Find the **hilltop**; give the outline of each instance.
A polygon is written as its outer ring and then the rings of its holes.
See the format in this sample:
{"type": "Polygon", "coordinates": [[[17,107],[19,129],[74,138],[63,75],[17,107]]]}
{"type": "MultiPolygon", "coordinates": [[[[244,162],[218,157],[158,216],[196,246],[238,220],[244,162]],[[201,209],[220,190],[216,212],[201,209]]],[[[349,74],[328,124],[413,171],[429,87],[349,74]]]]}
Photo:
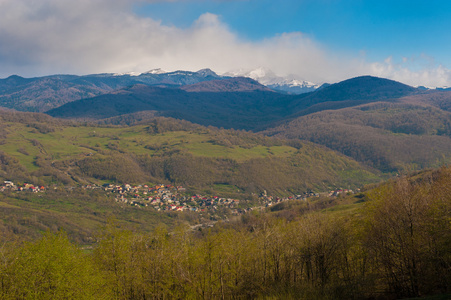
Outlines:
{"type": "Polygon", "coordinates": [[[0,80],[0,107],[10,108],[22,111],[44,112],[67,103],[108,93],[118,89],[129,87],[137,84],[141,84],[149,86],[163,86],[167,87],[194,84],[202,81],[215,80],[221,77],[207,68],[196,72],[182,71],[169,72],[151,71],[137,75],[131,74],[94,74],[81,76],[73,75],[54,75],[32,78],[25,78],[15,75],[0,80]]]}
{"type": "Polygon", "coordinates": [[[65,103],[51,102],[58,107],[47,111],[49,115],[60,118],[100,122],[104,124],[133,124],[160,116],[179,119],[206,126],[239,130],[247,130],[285,138],[306,140],[328,147],[354,159],[367,166],[388,173],[439,166],[450,162],[449,114],[451,91],[428,91],[414,88],[392,80],[368,76],[357,77],[319,88],[312,92],[299,95],[290,95],[276,92],[250,78],[219,76],[209,69],[196,72],[179,71],[170,73],[159,71],[145,73],[135,76],[129,74],[76,76],[64,75],[35,79],[27,79],[15,76],[6,79],[0,85],[6,91],[15,85],[19,96],[22,87],[36,82],[62,80],[61,89],[53,88],[53,93],[64,92],[67,84],[85,83],[92,87],[105,89],[99,95],[65,103]]]}
{"type": "Polygon", "coordinates": [[[365,184],[379,182],[382,177],[380,173],[329,149],[307,142],[268,137],[260,134],[242,131],[208,128],[185,121],[159,117],[131,125],[110,125],[128,122],[126,116],[110,119],[101,124],[56,119],[41,113],[0,112],[0,214],[3,221],[0,230],[29,238],[38,236],[39,231],[60,228],[67,230],[73,239],[81,243],[92,243],[95,229],[105,223],[108,218],[115,216],[123,226],[139,226],[143,230],[150,230],[160,224],[171,227],[180,222],[199,223],[230,217],[235,210],[239,213],[250,207],[257,205],[263,206],[270,202],[256,202],[260,194],[267,194],[279,199],[343,188],[356,189],[365,184]],[[157,189],[151,190],[143,186],[153,187],[161,184],[169,189],[158,191],[159,199],[153,198],[157,189]],[[170,187],[179,187],[183,187],[183,193],[177,195],[170,187]],[[159,213],[153,204],[157,200],[163,213],[159,213]],[[201,205],[218,207],[201,211],[201,205]],[[182,212],[174,214],[181,207],[182,212]],[[130,191],[122,192],[129,187],[130,191]],[[165,197],[170,197],[171,203],[165,197]]]}
{"type": "Polygon", "coordinates": [[[78,184],[114,182],[140,184],[151,182],[188,186],[194,191],[224,189],[236,193],[258,193],[265,190],[274,194],[281,194],[301,192],[310,189],[327,189],[338,186],[355,187],[365,183],[378,181],[377,173],[346,157],[328,149],[307,142],[293,141],[268,137],[250,132],[209,128],[183,121],[165,118],[158,118],[131,126],[122,126],[86,124],[60,120],[41,114],[19,113],[1,113],[0,148],[2,161],[0,177],[5,180],[36,181],[35,184],[54,182],[58,184],[78,184]]]}
{"type": "Polygon", "coordinates": [[[138,85],[96,97],[72,102],[47,112],[54,117],[92,119],[99,119],[146,110],[155,110],[162,116],[179,118],[203,125],[210,125],[218,127],[252,130],[260,130],[279,122],[317,111],[343,108],[377,101],[384,99],[393,99],[415,93],[417,89],[389,80],[372,77],[359,77],[326,87],[311,93],[300,95],[288,95],[277,93],[248,78],[235,77],[225,79],[208,81],[171,89],[138,85]]]}
{"type": "Polygon", "coordinates": [[[308,140],[328,147],[384,172],[394,172],[414,170],[445,165],[451,163],[451,112],[442,109],[438,106],[432,105],[437,94],[433,93],[428,95],[420,95],[401,98],[396,102],[376,102],[332,111],[330,110],[322,111],[299,117],[274,128],[268,129],[264,133],[268,135],[294,139],[308,140]]]}

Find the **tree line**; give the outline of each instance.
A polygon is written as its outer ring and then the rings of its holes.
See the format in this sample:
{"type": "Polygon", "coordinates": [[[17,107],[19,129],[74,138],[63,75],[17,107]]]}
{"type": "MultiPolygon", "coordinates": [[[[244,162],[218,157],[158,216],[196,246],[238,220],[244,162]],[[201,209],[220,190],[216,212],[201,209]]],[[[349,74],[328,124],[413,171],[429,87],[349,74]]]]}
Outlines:
{"type": "Polygon", "coordinates": [[[345,212],[309,209],[308,202],[290,208],[299,211],[295,218],[285,219],[280,213],[276,216],[266,213],[245,215],[239,221],[219,224],[209,229],[191,231],[181,226],[169,233],[162,225],[149,234],[121,229],[114,221],[109,222],[99,234],[94,249],[87,251],[70,242],[64,233],[47,233],[39,240],[22,244],[9,241],[3,236],[0,246],[0,299],[20,299],[24,298],[47,299],[71,298],[84,299],[235,299],[250,298],[273,299],[277,298],[310,299],[392,299],[451,293],[451,224],[451,167],[432,172],[389,182],[366,192],[361,209],[345,212]]]}
{"type": "Polygon", "coordinates": [[[396,172],[438,167],[443,163],[450,163],[449,150],[451,146],[451,125],[449,112],[430,107],[424,107],[398,103],[373,103],[353,108],[349,108],[331,111],[323,111],[298,118],[278,127],[266,130],[265,134],[294,139],[308,140],[314,143],[328,147],[367,165],[375,168],[383,172],[396,172]]]}

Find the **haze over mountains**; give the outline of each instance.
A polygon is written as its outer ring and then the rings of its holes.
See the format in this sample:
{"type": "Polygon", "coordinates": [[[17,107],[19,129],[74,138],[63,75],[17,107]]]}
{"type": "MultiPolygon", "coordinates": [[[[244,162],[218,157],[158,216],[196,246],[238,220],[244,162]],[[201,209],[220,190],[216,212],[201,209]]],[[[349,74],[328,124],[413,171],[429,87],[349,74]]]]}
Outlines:
{"type": "Polygon", "coordinates": [[[268,87],[277,91],[286,93],[291,94],[300,94],[314,91],[322,86],[305,80],[301,80],[297,78],[293,75],[285,77],[277,76],[275,73],[268,69],[261,67],[253,70],[240,70],[229,72],[224,74],[224,76],[239,77],[247,77],[251,78],[268,87]]]}
{"type": "Polygon", "coordinates": [[[184,71],[167,72],[160,69],[155,69],[144,73],[102,74],[95,74],[82,76],[70,75],[54,75],[32,78],[25,78],[15,75],[0,80],[0,106],[25,111],[32,111],[43,112],[69,102],[100,95],[122,88],[138,84],[166,87],[189,85],[205,81],[227,79],[231,77],[248,77],[256,80],[274,90],[290,94],[299,94],[312,91],[320,86],[311,83],[287,78],[279,77],[267,70],[259,69],[249,72],[238,72],[227,74],[221,76],[209,69],[203,69],[196,72],[184,71]]]}
{"type": "MultiPolygon", "coordinates": [[[[275,74],[270,70],[262,68],[251,70],[240,70],[219,75],[209,69],[203,69],[196,72],[184,71],[167,72],[160,69],[156,69],[143,73],[94,74],[82,76],[70,75],[54,75],[31,78],[25,78],[15,75],[0,80],[0,107],[4,107],[24,111],[44,112],[72,101],[93,97],[138,84],[163,87],[174,87],[188,85],[211,80],[223,80],[238,77],[248,77],[271,89],[280,93],[296,95],[312,92],[328,86],[329,84],[320,85],[297,78],[293,76],[282,77],[275,74]]],[[[427,92],[427,88],[421,87],[418,89],[427,92]]]]}
{"type": "Polygon", "coordinates": [[[55,75],[33,78],[24,78],[14,75],[0,81],[0,106],[25,111],[31,111],[42,112],[76,100],[92,97],[137,84],[164,86],[177,86],[197,83],[201,81],[217,79],[221,77],[210,70],[201,70],[197,72],[180,71],[165,73],[160,70],[154,70],[136,76],[131,74],[96,74],[83,76],[67,75],[55,75]]]}
{"type": "Polygon", "coordinates": [[[288,119],[328,109],[337,109],[382,100],[393,99],[408,95],[414,94],[417,90],[411,87],[389,80],[366,76],[348,80],[322,89],[315,92],[298,95],[288,95],[275,92],[251,79],[243,77],[236,77],[204,81],[191,85],[186,85],[171,88],[158,86],[136,85],[92,98],[72,102],[49,111],[50,116],[67,118],[100,119],[147,110],[156,111],[163,116],[183,119],[203,125],[211,125],[219,127],[258,131],[288,119]]]}
{"type": "Polygon", "coordinates": [[[185,71],[167,72],[158,69],[140,74],[99,74],[82,76],[68,75],[57,75],[28,79],[13,75],[0,81],[0,106],[23,111],[45,112],[53,117],[112,122],[125,122],[130,124],[148,118],[159,116],[176,118],[207,126],[249,130],[291,139],[308,140],[335,150],[369,166],[385,172],[438,166],[451,160],[451,117],[450,109],[451,91],[416,88],[387,79],[368,76],[357,77],[334,84],[321,86],[305,83],[313,91],[300,94],[277,90],[282,85],[289,86],[289,82],[264,69],[231,73],[220,76],[209,69],[192,72],[185,71]],[[249,77],[236,77],[241,74],[249,77]]]}

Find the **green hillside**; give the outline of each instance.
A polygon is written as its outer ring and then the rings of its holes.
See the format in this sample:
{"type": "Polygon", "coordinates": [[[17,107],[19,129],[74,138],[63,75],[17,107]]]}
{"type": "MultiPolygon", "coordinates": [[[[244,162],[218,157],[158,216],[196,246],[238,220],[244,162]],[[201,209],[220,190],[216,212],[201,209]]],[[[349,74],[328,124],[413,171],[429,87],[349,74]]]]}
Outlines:
{"type": "Polygon", "coordinates": [[[144,210],[128,205],[119,205],[114,202],[114,197],[102,191],[86,191],[82,189],[68,190],[63,187],[56,190],[51,189],[43,193],[17,192],[0,192],[0,235],[13,240],[15,239],[28,240],[38,238],[47,231],[54,232],[60,230],[67,232],[71,240],[81,245],[90,245],[94,243],[98,231],[109,219],[115,219],[125,228],[132,228],[147,232],[162,224],[171,229],[176,223],[198,222],[199,218],[190,217],[182,214],[174,214],[160,213],[150,209],[144,210]]]}
{"type": "MultiPolygon", "coordinates": [[[[340,152],[356,160],[385,172],[394,172],[414,170],[439,166],[451,162],[451,114],[436,107],[416,104],[381,102],[332,111],[324,111],[297,118],[288,123],[266,131],[266,134],[289,138],[297,138],[323,145],[340,152]]],[[[428,97],[434,97],[434,93],[428,97]]]]}
{"type": "Polygon", "coordinates": [[[193,191],[214,191],[215,184],[229,185],[237,191],[246,193],[268,191],[274,194],[285,194],[313,190],[326,190],[336,187],[354,187],[379,180],[378,176],[354,161],[327,149],[319,147],[307,142],[288,141],[240,131],[207,128],[171,119],[156,119],[141,125],[129,126],[101,126],[90,124],[81,124],[58,120],[41,114],[7,113],[2,114],[0,138],[1,178],[32,182],[36,184],[63,184],[68,185],[92,183],[102,184],[108,182],[138,184],[158,182],[186,185],[193,191]]]}
{"type": "Polygon", "coordinates": [[[45,186],[46,192],[40,193],[10,191],[0,192],[0,232],[26,237],[34,237],[47,230],[63,229],[68,231],[71,238],[81,243],[92,243],[95,231],[113,215],[125,228],[136,227],[147,232],[159,224],[171,227],[181,222],[195,224],[214,218],[222,218],[220,209],[212,213],[197,214],[189,212],[156,212],[153,207],[141,208],[114,202],[117,194],[107,193],[102,190],[83,190],[81,186],[94,184],[100,186],[106,183],[140,185],[154,185],[159,183],[184,186],[187,195],[195,194],[226,197],[251,201],[242,203],[243,208],[248,207],[263,190],[274,196],[291,196],[309,191],[320,192],[338,188],[356,188],[368,183],[381,181],[379,174],[365,168],[360,164],[331,150],[306,142],[285,140],[242,131],[207,128],[184,121],[164,118],[158,118],[135,126],[100,125],[58,120],[43,114],[4,112],[0,114],[0,182],[13,181],[18,187],[28,183],[45,186]]]}
{"type": "Polygon", "coordinates": [[[444,168],[399,178],[372,187],[357,195],[309,199],[302,201],[285,202],[268,209],[245,214],[233,220],[194,230],[182,225],[170,231],[160,225],[149,233],[140,228],[132,232],[114,220],[98,229],[94,246],[89,249],[72,242],[64,232],[48,232],[36,240],[24,243],[15,243],[5,235],[0,235],[2,262],[0,266],[0,298],[5,299],[31,298],[44,299],[52,298],[139,299],[147,298],[190,299],[395,299],[449,299],[451,290],[449,268],[451,261],[450,193],[451,168],[444,168]]]}

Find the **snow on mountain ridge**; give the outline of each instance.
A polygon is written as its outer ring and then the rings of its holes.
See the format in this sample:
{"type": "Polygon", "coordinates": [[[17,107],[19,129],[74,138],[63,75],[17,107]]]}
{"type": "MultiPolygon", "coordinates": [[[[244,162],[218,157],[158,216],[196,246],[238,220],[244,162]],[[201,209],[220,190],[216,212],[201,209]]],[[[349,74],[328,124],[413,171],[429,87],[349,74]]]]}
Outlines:
{"type": "Polygon", "coordinates": [[[179,70],[170,72],[165,71],[160,68],[153,69],[142,73],[133,72],[123,73],[117,73],[113,76],[130,76],[153,75],[161,75],[171,77],[183,76],[190,77],[194,76],[209,77],[214,77],[218,78],[223,77],[248,77],[274,90],[276,90],[291,94],[299,94],[316,90],[320,85],[307,81],[296,78],[296,76],[292,75],[283,77],[276,74],[271,70],[263,67],[261,67],[254,69],[241,69],[229,72],[219,75],[210,69],[208,68],[202,69],[195,72],[179,70]]]}
{"type": "Polygon", "coordinates": [[[142,73],[134,72],[126,72],[122,73],[114,73],[113,76],[126,76],[124,75],[133,76],[140,76],[141,74],[142,73]]]}
{"type": "Polygon", "coordinates": [[[239,77],[248,77],[255,80],[264,85],[273,84],[282,80],[283,80],[283,78],[278,76],[273,72],[267,68],[259,67],[259,68],[251,70],[245,70],[241,69],[224,73],[222,76],[239,77]]]}
{"type": "Polygon", "coordinates": [[[149,74],[154,75],[160,75],[165,74],[170,76],[181,75],[185,75],[190,76],[194,74],[195,73],[202,76],[206,77],[208,76],[219,77],[215,72],[208,68],[202,69],[195,72],[189,71],[180,70],[169,72],[161,69],[161,68],[157,68],[141,73],[132,71],[132,72],[115,73],[114,76],[122,76],[126,75],[133,76],[137,76],[149,74]]]}
{"type": "Polygon", "coordinates": [[[446,90],[451,89],[451,87],[449,86],[424,86],[417,85],[413,86],[413,87],[421,89],[430,90],[446,90]]]}
{"type": "Polygon", "coordinates": [[[156,75],[168,73],[167,71],[163,70],[160,68],[155,68],[157,69],[153,69],[143,73],[141,73],[141,75],[146,74],[158,74],[156,75]]]}
{"type": "Polygon", "coordinates": [[[229,76],[233,77],[242,76],[252,78],[260,83],[273,89],[282,91],[288,93],[298,94],[313,91],[320,87],[320,85],[307,81],[298,79],[293,75],[282,77],[277,75],[272,71],[266,68],[261,67],[251,70],[244,70],[242,69],[225,73],[223,76],[229,76]]]}
{"type": "Polygon", "coordinates": [[[273,84],[276,85],[287,85],[291,87],[303,87],[314,88],[318,88],[320,85],[307,81],[303,80],[291,79],[287,79],[280,82],[273,84]]]}

